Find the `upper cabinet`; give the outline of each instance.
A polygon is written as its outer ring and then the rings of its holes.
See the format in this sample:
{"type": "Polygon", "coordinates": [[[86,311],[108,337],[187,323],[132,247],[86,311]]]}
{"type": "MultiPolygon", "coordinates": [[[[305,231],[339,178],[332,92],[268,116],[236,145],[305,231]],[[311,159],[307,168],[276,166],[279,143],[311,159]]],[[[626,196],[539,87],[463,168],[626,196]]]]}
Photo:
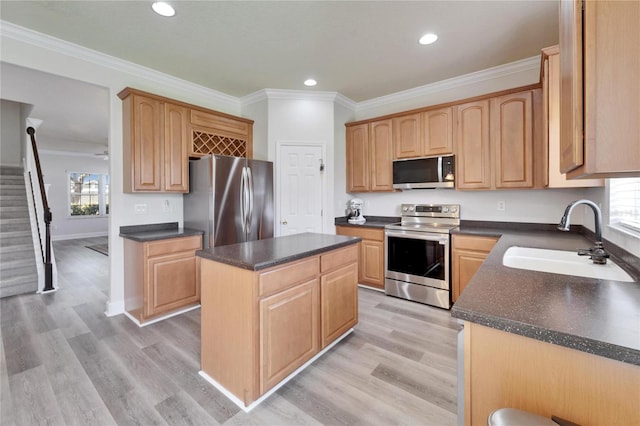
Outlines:
{"type": "Polygon", "coordinates": [[[347,192],[393,191],[392,172],[393,149],[392,140],[392,120],[388,119],[370,123],[348,126],[346,130],[347,192]]]}
{"type": "Polygon", "coordinates": [[[542,102],[540,89],[532,89],[466,103],[455,107],[456,125],[455,129],[456,153],[456,188],[467,190],[543,188],[545,182],[543,170],[546,170],[546,159],[542,143],[541,115],[542,102]]]}
{"type": "Polygon", "coordinates": [[[211,154],[252,157],[252,129],[253,121],[205,109],[130,88],[126,88],[117,95],[123,100],[123,192],[128,193],[137,192],[186,193],[189,189],[188,162],[190,157],[195,157],[211,154]]]}
{"type": "Polygon", "coordinates": [[[393,117],[393,131],[394,159],[443,155],[449,155],[453,153],[453,107],[447,107],[393,117]]]}
{"type": "Polygon", "coordinates": [[[544,127],[543,134],[546,139],[546,143],[548,147],[548,176],[547,187],[552,188],[587,187],[603,186],[605,182],[601,179],[579,179],[567,180],[566,175],[560,172],[560,63],[559,46],[556,45],[542,50],[543,65],[542,73],[543,93],[543,121],[544,127]]]}
{"type": "Polygon", "coordinates": [[[588,176],[597,177],[640,176],[640,95],[640,26],[640,1],[600,1],[560,0],[560,171],[571,178],[588,176]]]}

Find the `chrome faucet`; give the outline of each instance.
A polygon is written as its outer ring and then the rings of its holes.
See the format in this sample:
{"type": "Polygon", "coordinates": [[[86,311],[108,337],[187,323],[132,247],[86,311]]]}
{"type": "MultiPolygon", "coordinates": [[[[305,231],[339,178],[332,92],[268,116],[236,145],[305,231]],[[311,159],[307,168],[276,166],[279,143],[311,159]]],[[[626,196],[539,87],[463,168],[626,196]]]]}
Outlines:
{"type": "Polygon", "coordinates": [[[602,241],[602,215],[600,209],[597,204],[589,200],[583,199],[570,203],[565,210],[564,214],[558,227],[559,230],[566,231],[570,231],[570,216],[573,210],[577,205],[584,204],[590,206],[594,213],[595,223],[595,241],[594,246],[589,249],[578,249],[578,256],[589,255],[592,260],[595,264],[605,264],[609,255],[604,249],[602,241]]]}

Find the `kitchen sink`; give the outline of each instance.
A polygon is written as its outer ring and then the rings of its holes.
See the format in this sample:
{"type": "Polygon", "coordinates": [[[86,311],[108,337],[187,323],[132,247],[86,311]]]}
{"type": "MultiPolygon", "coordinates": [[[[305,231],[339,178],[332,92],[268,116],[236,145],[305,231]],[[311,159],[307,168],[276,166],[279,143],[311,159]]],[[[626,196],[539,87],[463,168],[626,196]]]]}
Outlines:
{"type": "Polygon", "coordinates": [[[577,252],[523,247],[514,246],[507,249],[503,257],[503,265],[507,267],[559,274],[618,281],[631,282],[636,281],[617,265],[609,259],[605,265],[594,264],[588,256],[578,256],[577,252]]]}

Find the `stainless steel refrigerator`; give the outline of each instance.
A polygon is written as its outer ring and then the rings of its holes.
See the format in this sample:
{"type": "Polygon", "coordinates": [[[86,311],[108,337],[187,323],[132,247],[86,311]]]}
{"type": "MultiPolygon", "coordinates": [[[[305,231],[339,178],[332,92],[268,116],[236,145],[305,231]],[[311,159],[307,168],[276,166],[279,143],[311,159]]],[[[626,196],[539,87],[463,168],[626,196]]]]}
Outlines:
{"type": "Polygon", "coordinates": [[[274,220],[273,189],[273,162],[254,160],[237,157],[214,155],[190,161],[190,192],[184,195],[183,205],[184,213],[184,227],[203,230],[205,234],[203,242],[204,248],[227,245],[242,242],[269,238],[273,238],[274,220]]]}

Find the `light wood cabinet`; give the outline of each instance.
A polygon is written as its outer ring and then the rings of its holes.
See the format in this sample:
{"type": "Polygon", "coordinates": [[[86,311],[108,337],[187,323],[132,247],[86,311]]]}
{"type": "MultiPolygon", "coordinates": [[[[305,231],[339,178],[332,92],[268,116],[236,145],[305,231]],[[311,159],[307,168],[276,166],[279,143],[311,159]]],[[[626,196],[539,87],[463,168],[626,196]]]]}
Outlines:
{"type": "Polygon", "coordinates": [[[446,107],[437,109],[426,111],[421,114],[422,128],[423,150],[422,152],[423,156],[448,155],[453,153],[453,107],[446,107]]]}
{"type": "Polygon", "coordinates": [[[604,180],[600,179],[579,179],[567,180],[566,175],[560,172],[560,63],[559,46],[557,45],[542,49],[543,64],[542,75],[543,89],[543,134],[546,139],[544,143],[547,147],[548,159],[547,179],[546,184],[549,188],[590,187],[604,186],[604,180]]]}
{"type": "Polygon", "coordinates": [[[553,414],[579,425],[636,425],[640,420],[637,405],[640,386],[640,367],[611,359],[472,323],[464,322],[464,341],[465,425],[486,425],[489,414],[497,408],[510,407],[528,411],[550,419],[553,414]]]}
{"type": "Polygon", "coordinates": [[[452,237],[452,301],[455,302],[482,264],[497,241],[497,237],[474,236],[470,235],[454,234],[452,237]]]}
{"type": "Polygon", "coordinates": [[[481,100],[455,106],[456,121],[455,134],[457,156],[456,161],[456,188],[461,189],[492,189],[490,143],[489,100],[481,100]]]}
{"type": "Polygon", "coordinates": [[[422,115],[419,113],[392,118],[392,122],[393,132],[394,158],[398,159],[416,157],[421,157],[423,154],[423,149],[421,131],[422,133],[422,115]]]}
{"type": "Polygon", "coordinates": [[[560,160],[561,172],[566,173],[569,178],[590,177],[619,177],[640,175],[640,144],[638,138],[640,131],[640,60],[640,28],[637,24],[640,20],[640,1],[601,1],[561,0],[560,5],[560,160]]]}
{"type": "Polygon", "coordinates": [[[253,271],[205,259],[201,259],[202,293],[202,339],[201,360],[203,372],[248,406],[354,326],[358,322],[357,273],[358,249],[355,244],[260,271],[253,271]]]}
{"type": "Polygon", "coordinates": [[[124,193],[141,192],[150,192],[185,193],[189,191],[188,161],[190,157],[198,157],[209,154],[217,154],[252,158],[252,143],[253,121],[206,109],[130,88],[126,88],[117,95],[123,100],[123,189],[124,193]]]}
{"type": "Polygon", "coordinates": [[[318,278],[308,281],[265,298],[259,301],[260,331],[260,357],[261,361],[260,382],[260,394],[264,393],[280,382],[296,369],[318,352],[319,344],[319,293],[318,278]]]}
{"type": "Polygon", "coordinates": [[[127,93],[123,100],[123,169],[124,173],[123,186],[124,192],[188,192],[188,161],[187,152],[188,136],[186,132],[187,121],[186,112],[176,106],[169,105],[156,99],[134,93],[127,93]]]}
{"type": "Polygon", "coordinates": [[[369,151],[369,124],[363,124],[361,125],[347,127],[346,146],[347,192],[364,192],[369,191],[370,186],[369,151]]]}
{"type": "Polygon", "coordinates": [[[200,286],[198,262],[195,256],[195,251],[202,248],[202,235],[147,242],[140,242],[124,239],[125,271],[125,310],[141,324],[166,314],[198,304],[200,300],[200,286]]]}
{"type": "Polygon", "coordinates": [[[347,166],[347,192],[393,191],[392,170],[393,151],[392,138],[392,119],[353,126],[347,126],[346,152],[347,166]]]}
{"type": "Polygon", "coordinates": [[[384,289],[385,278],[384,277],[384,230],[371,228],[358,228],[350,226],[336,226],[336,234],[341,235],[360,237],[362,240],[359,244],[359,259],[358,282],[379,289],[384,289]]]}
{"type": "Polygon", "coordinates": [[[542,136],[542,96],[541,89],[534,89],[466,103],[455,107],[457,122],[455,136],[457,146],[456,173],[456,188],[471,190],[504,189],[527,189],[545,187],[546,160],[542,136]]]}

